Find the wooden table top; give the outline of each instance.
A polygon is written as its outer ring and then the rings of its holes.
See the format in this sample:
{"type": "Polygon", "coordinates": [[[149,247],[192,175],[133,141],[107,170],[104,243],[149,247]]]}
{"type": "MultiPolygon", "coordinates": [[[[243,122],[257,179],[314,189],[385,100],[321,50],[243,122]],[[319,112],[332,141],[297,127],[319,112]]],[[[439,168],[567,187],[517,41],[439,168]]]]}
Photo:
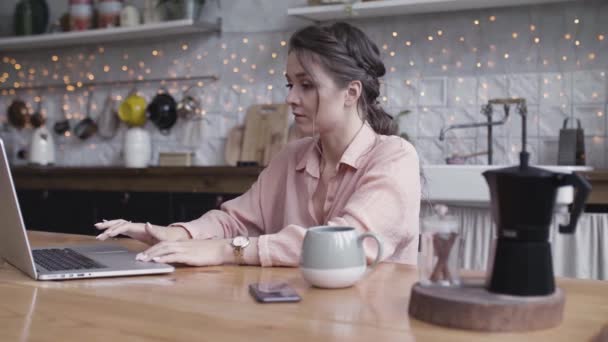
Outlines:
{"type": "MultiPolygon", "coordinates": [[[[416,269],[401,265],[383,264],[354,287],[337,290],[324,290],[310,287],[295,268],[270,268],[229,266],[196,268],[180,266],[175,273],[167,275],[43,282],[34,281],[3,261],[0,266],[0,341],[46,340],[67,341],[100,340],[109,341],[135,341],[144,340],[167,341],[189,340],[204,341],[258,340],[263,341],[474,341],[589,341],[596,338],[608,323],[608,282],[567,279],[560,279],[557,284],[565,290],[567,300],[564,321],[558,328],[528,333],[482,333],[449,329],[427,324],[408,317],[408,304],[411,286],[417,281],[416,269]],[[287,280],[304,298],[300,303],[258,304],[248,295],[248,283],[287,280]]],[[[32,245],[39,246],[86,241],[99,243],[90,237],[52,233],[29,232],[32,245]]],[[[140,251],[143,245],[131,240],[119,240],[123,244],[140,251]]]]}

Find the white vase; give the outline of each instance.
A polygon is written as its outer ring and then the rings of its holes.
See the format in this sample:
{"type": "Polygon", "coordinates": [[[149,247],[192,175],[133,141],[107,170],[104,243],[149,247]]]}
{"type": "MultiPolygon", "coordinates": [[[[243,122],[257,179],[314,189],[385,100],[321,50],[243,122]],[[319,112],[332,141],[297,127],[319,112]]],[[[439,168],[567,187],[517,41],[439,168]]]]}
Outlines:
{"type": "Polygon", "coordinates": [[[32,164],[44,165],[55,164],[55,146],[53,137],[45,126],[41,126],[34,131],[31,140],[28,153],[28,162],[32,164]]]}
{"type": "Polygon", "coordinates": [[[124,142],[123,151],[125,166],[131,168],[143,168],[147,167],[151,159],[151,138],[149,133],[145,129],[138,127],[133,127],[127,131],[124,142]]]}

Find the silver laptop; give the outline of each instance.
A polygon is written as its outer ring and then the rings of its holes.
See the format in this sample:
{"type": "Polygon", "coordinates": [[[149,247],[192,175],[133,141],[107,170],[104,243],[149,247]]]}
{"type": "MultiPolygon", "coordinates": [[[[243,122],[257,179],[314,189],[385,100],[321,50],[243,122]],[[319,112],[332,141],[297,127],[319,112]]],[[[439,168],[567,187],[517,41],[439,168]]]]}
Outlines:
{"type": "Polygon", "coordinates": [[[103,243],[88,245],[56,246],[47,248],[39,248],[31,249],[19,206],[3,142],[0,138],[0,214],[0,256],[8,262],[33,278],[39,280],[58,280],[84,278],[121,276],[169,273],[174,271],[174,267],[164,264],[136,261],[135,257],[136,253],[115,244],[103,243]]]}

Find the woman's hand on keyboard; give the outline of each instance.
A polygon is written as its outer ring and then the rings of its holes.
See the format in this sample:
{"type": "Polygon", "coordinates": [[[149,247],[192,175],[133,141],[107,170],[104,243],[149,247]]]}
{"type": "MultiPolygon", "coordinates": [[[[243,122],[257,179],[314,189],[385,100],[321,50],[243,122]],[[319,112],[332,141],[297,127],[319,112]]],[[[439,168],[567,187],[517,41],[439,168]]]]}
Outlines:
{"type": "Polygon", "coordinates": [[[179,227],[169,227],[157,226],[146,223],[135,223],[121,219],[115,220],[106,220],[95,224],[95,227],[104,232],[97,236],[97,239],[104,240],[111,237],[115,237],[121,234],[132,238],[150,245],[155,244],[161,241],[171,241],[186,240],[190,239],[190,236],[186,229],[179,227]]]}

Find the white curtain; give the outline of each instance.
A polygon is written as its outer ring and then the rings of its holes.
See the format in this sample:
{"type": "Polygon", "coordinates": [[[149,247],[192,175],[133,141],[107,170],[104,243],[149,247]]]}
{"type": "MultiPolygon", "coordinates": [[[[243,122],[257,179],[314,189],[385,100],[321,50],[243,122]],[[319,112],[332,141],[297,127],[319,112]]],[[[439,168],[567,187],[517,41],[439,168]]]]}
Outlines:
{"type": "MultiPolygon", "coordinates": [[[[608,214],[593,214],[589,213],[581,215],[576,230],[575,234],[562,234],[558,232],[560,224],[568,222],[569,214],[556,213],[550,228],[550,239],[552,246],[554,272],[556,276],[590,279],[608,280],[608,214]]],[[[495,227],[488,208],[475,208],[450,206],[450,214],[460,218],[461,246],[461,265],[462,269],[479,270],[486,270],[490,252],[490,247],[495,236],[495,227]]],[[[423,217],[431,214],[430,206],[424,205],[422,212],[423,217]]]]}

